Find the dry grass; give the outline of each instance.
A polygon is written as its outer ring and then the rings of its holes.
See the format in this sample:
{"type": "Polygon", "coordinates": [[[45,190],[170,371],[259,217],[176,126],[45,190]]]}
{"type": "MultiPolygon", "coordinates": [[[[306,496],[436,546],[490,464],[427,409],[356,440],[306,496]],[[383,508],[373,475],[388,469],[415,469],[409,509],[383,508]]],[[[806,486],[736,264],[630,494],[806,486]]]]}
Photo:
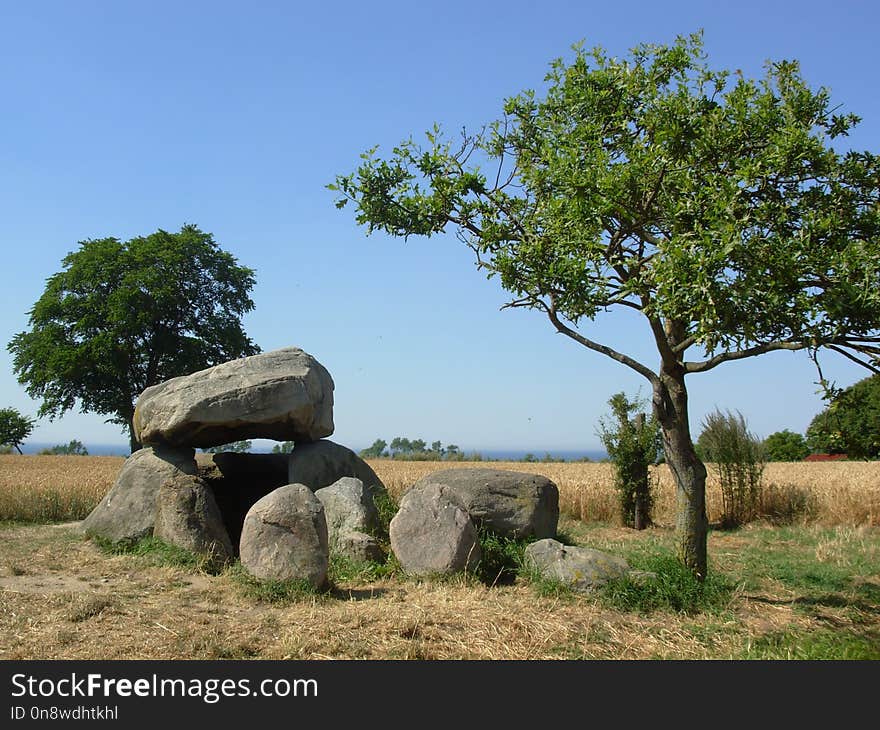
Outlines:
{"type": "MultiPolygon", "coordinates": [[[[712,615],[692,617],[667,612],[645,615],[610,610],[595,598],[541,598],[526,584],[490,588],[463,581],[438,583],[387,579],[368,584],[341,584],[333,596],[312,597],[284,605],[262,603],[244,593],[229,572],[212,577],[189,568],[159,566],[132,555],[109,556],[75,533],[74,525],[30,526],[0,528],[0,659],[216,659],[239,658],[276,659],[633,659],[656,658],[695,659],[738,657],[749,644],[782,632],[819,630],[830,614],[817,618],[800,612],[789,595],[768,591],[755,599],[737,593],[728,610],[712,615]]],[[[613,541],[652,540],[657,536],[618,528],[601,528],[594,538],[613,541]]],[[[736,550],[742,536],[712,533],[710,549],[719,556],[736,550]]],[[[822,547],[824,559],[833,560],[841,546],[830,543],[822,547]]],[[[836,621],[852,623],[845,608],[830,608],[836,621]]],[[[852,531],[839,539],[854,540],[852,531]]]]}
{"type": "MultiPolygon", "coordinates": [[[[124,460],[120,457],[40,456],[0,455],[0,520],[59,521],[83,518],[110,488],[124,460]]],[[[766,512],[769,516],[794,512],[795,521],[830,526],[880,526],[880,462],[769,463],[763,476],[767,494],[766,512]]],[[[616,495],[612,486],[612,465],[605,463],[532,463],[510,462],[452,463],[370,460],[371,465],[393,494],[399,496],[422,476],[438,469],[460,467],[484,467],[541,473],[554,481],[560,489],[560,508],[563,513],[586,522],[614,522],[617,518],[616,495]]],[[[669,468],[662,466],[656,469],[655,521],[661,525],[673,525],[675,509],[675,489],[669,468]]],[[[721,514],[721,493],[710,467],[707,495],[709,519],[716,522],[721,514]]]]}

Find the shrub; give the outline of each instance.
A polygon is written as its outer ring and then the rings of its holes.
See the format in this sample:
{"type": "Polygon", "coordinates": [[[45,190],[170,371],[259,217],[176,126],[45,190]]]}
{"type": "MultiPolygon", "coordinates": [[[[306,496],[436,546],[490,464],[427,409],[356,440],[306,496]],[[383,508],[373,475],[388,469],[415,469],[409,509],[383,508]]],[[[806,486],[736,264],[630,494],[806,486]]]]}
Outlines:
{"type": "Polygon", "coordinates": [[[614,422],[600,421],[599,435],[614,465],[615,471],[614,483],[618,493],[623,525],[642,529],[650,525],[653,502],[650,480],[649,465],[656,463],[660,447],[660,433],[658,424],[654,417],[646,418],[645,414],[636,412],[645,404],[637,399],[631,401],[622,393],[617,393],[609,400],[614,422]]]}
{"type": "Polygon", "coordinates": [[[747,523],[758,515],[762,500],[762,479],[765,463],[765,455],[762,442],[748,430],[743,414],[717,410],[706,416],[703,422],[703,430],[698,440],[699,451],[702,458],[712,464],[718,475],[722,494],[722,527],[734,527],[747,523]]]}
{"type": "Polygon", "coordinates": [[[67,455],[88,456],[88,451],[82,442],[74,439],[65,445],[57,445],[53,447],[41,450],[38,455],[67,455]]]}

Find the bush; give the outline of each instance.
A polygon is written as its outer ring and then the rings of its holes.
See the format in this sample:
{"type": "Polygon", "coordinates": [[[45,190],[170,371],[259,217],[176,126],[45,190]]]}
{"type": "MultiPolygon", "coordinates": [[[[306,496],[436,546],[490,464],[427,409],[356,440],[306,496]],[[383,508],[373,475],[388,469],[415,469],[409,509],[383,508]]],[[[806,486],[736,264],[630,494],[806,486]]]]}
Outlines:
{"type": "Polygon", "coordinates": [[[803,460],[811,452],[803,436],[787,429],[770,435],[764,440],[764,448],[767,460],[777,462],[791,462],[803,460]]]}
{"type": "Polygon", "coordinates": [[[653,502],[650,483],[649,466],[656,463],[661,446],[659,426],[654,418],[646,418],[644,414],[636,412],[645,404],[637,399],[631,401],[622,393],[617,393],[609,400],[614,420],[611,424],[600,420],[599,435],[615,467],[614,483],[618,493],[623,525],[640,529],[650,525],[653,502]]]}
{"type": "Polygon", "coordinates": [[[762,442],[749,431],[745,420],[741,413],[725,413],[717,410],[704,418],[702,432],[698,440],[698,451],[702,460],[711,462],[718,475],[722,492],[723,510],[721,521],[723,527],[735,527],[749,522],[758,515],[762,502],[762,477],[766,459],[762,442]]]}

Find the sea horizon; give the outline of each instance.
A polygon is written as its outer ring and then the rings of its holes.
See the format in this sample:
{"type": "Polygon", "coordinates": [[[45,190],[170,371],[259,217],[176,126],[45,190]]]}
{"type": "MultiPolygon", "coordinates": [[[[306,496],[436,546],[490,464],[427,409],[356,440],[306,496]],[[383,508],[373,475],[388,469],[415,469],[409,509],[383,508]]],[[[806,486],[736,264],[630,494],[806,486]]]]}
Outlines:
{"type": "MultiPolygon", "coordinates": [[[[581,449],[511,448],[501,449],[497,448],[463,447],[459,451],[465,455],[479,454],[483,460],[510,461],[521,461],[528,455],[532,455],[536,461],[541,461],[549,455],[555,461],[579,461],[586,458],[592,461],[600,461],[608,458],[606,451],[595,449],[581,449]]],[[[123,443],[103,444],[86,442],[82,444],[91,456],[120,456],[127,457],[130,453],[128,445],[123,443]]],[[[24,455],[35,455],[45,449],[50,449],[59,444],[46,442],[29,442],[20,446],[24,455]]],[[[270,453],[273,445],[257,444],[249,451],[253,453],[270,453]]],[[[358,453],[363,447],[348,447],[358,453]]]]}

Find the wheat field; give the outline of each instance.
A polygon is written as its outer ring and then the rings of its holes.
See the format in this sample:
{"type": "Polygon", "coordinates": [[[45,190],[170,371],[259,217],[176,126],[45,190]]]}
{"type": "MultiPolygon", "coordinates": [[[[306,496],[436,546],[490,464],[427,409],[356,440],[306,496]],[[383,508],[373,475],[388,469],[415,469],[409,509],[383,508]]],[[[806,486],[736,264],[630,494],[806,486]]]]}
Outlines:
{"type": "MultiPolygon", "coordinates": [[[[71,456],[0,455],[0,520],[62,521],[80,519],[90,511],[110,488],[124,461],[123,457],[71,456]]],[[[765,498],[770,512],[775,508],[795,510],[798,521],[828,526],[880,526],[880,462],[768,463],[764,473],[765,498]]],[[[440,469],[467,467],[502,469],[543,474],[559,486],[561,512],[584,522],[615,522],[617,518],[616,495],[612,485],[614,467],[609,463],[439,462],[414,462],[380,459],[368,461],[392,494],[398,497],[422,476],[440,469]]],[[[675,487],[667,466],[659,466],[653,473],[655,496],[654,521],[661,525],[673,525],[675,510],[675,487]]],[[[707,508],[710,521],[718,520],[722,511],[720,491],[710,464],[707,488],[707,508]]]]}

